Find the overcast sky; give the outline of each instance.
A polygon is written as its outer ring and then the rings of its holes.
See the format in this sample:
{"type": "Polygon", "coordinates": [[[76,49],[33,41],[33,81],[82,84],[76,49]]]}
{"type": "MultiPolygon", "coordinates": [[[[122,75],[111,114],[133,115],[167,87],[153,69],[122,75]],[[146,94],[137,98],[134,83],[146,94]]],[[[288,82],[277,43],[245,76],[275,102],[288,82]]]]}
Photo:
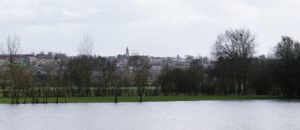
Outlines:
{"type": "Polygon", "coordinates": [[[0,0],[0,40],[3,45],[7,36],[11,34],[17,34],[21,36],[21,43],[22,53],[27,53],[45,51],[63,52],[69,55],[77,55],[80,41],[85,34],[89,33],[95,42],[95,46],[94,53],[105,56],[125,53],[125,48],[128,46],[130,50],[135,50],[141,54],[159,56],[193,55],[209,56],[218,34],[223,33],[226,29],[235,28],[244,28],[249,29],[256,35],[257,41],[257,54],[268,54],[280,39],[282,35],[287,35],[300,40],[300,0],[0,0]]]}

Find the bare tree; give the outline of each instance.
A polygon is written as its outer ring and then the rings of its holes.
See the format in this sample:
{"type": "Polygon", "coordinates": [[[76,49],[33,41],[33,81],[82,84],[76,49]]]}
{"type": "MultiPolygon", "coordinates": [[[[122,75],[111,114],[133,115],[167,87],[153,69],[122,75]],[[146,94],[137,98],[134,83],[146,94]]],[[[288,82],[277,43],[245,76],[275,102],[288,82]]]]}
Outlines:
{"type": "Polygon", "coordinates": [[[16,72],[15,59],[16,55],[19,51],[20,47],[20,37],[16,35],[12,36],[8,36],[7,38],[6,45],[6,50],[5,52],[8,58],[8,66],[10,74],[11,85],[12,89],[12,103],[14,103],[14,99],[17,95],[16,86],[16,77],[15,70],[16,72]]]}
{"type": "Polygon", "coordinates": [[[228,30],[223,34],[218,35],[217,41],[216,41],[214,50],[213,54],[218,58],[221,57],[234,59],[237,58],[248,58],[252,57],[255,52],[255,46],[254,41],[255,43],[255,38],[251,33],[249,30],[241,29],[238,29],[234,30],[228,30]]]}
{"type": "Polygon", "coordinates": [[[79,51],[79,55],[91,56],[93,53],[94,42],[90,35],[88,34],[86,34],[83,38],[80,44],[78,51],[79,51]]]}
{"type": "Polygon", "coordinates": [[[79,55],[78,57],[72,58],[68,64],[70,72],[70,77],[76,82],[79,87],[79,90],[81,94],[82,90],[83,89],[83,95],[87,95],[90,93],[87,91],[90,86],[91,88],[91,77],[93,70],[93,56],[92,58],[93,50],[93,46],[94,42],[90,35],[88,34],[86,34],[81,41],[78,49],[79,55]],[[86,88],[83,88],[81,88],[84,86],[86,88]]]}
{"type": "Polygon", "coordinates": [[[219,35],[215,44],[214,49],[213,55],[218,59],[220,58],[227,59],[230,61],[231,66],[234,66],[234,77],[233,77],[236,82],[237,86],[237,90],[238,94],[241,94],[245,89],[246,81],[249,70],[251,58],[252,58],[254,53],[255,53],[255,38],[249,30],[241,29],[236,29],[234,30],[229,30],[225,31],[225,33],[219,35]]]}

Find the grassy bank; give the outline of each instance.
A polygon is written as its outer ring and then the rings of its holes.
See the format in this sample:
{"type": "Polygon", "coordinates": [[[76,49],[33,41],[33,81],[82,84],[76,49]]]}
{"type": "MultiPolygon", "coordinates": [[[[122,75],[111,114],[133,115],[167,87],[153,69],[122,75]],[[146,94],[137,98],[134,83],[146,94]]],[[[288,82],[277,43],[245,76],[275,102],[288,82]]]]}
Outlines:
{"type": "MultiPolygon", "coordinates": [[[[144,102],[151,102],[178,101],[191,101],[210,100],[258,100],[277,99],[284,99],[284,97],[272,96],[147,96],[143,97],[144,102]]],[[[114,101],[114,97],[67,97],[66,100],[67,103],[95,103],[108,102],[112,102],[114,101]]],[[[118,97],[118,101],[121,102],[137,102],[139,101],[139,97],[118,97]]],[[[12,99],[8,98],[0,98],[0,104],[10,104],[12,99]]],[[[48,99],[48,103],[56,103],[56,98],[52,97],[48,99]]],[[[58,103],[65,103],[65,99],[64,97],[60,97],[58,101],[60,102],[58,103]]],[[[27,103],[31,103],[31,98],[27,98],[27,103]]],[[[20,103],[23,103],[24,99],[20,97],[20,103]]],[[[42,102],[42,99],[40,97],[39,102],[43,103],[42,102]]]]}

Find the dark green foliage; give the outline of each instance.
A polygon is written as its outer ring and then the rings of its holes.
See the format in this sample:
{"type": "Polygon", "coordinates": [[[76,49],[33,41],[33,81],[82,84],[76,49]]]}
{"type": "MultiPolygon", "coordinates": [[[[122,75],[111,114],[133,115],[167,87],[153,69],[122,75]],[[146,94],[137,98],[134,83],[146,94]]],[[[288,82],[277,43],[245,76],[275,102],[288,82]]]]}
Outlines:
{"type": "MultiPolygon", "coordinates": [[[[213,82],[214,85],[215,83],[216,88],[220,88],[223,92],[225,95],[238,93],[237,92],[235,88],[235,67],[232,60],[220,57],[217,61],[214,62],[214,67],[209,69],[210,75],[209,75],[211,80],[209,81],[213,82]]],[[[209,89],[209,85],[205,88],[209,89]]],[[[212,89],[211,87],[210,89],[212,89]]]]}
{"type": "Polygon", "coordinates": [[[83,55],[81,56],[75,57],[69,60],[67,74],[69,74],[70,79],[72,83],[78,87],[90,87],[91,85],[91,76],[93,68],[92,60],[92,57],[83,55]]]}
{"type": "Polygon", "coordinates": [[[178,68],[170,69],[166,67],[163,71],[159,77],[159,83],[161,87],[162,92],[166,95],[173,94],[178,94],[182,93],[190,95],[193,93],[193,94],[198,95],[199,89],[200,91],[201,86],[204,86],[204,71],[203,62],[204,58],[198,58],[200,59],[196,59],[192,60],[188,69],[184,69],[178,68]]]}
{"type": "Polygon", "coordinates": [[[271,65],[272,67],[272,62],[269,58],[268,60],[264,55],[253,59],[252,68],[250,72],[249,79],[249,85],[251,90],[255,92],[256,95],[267,95],[271,93],[272,89],[272,70],[273,72],[271,65]]]}
{"type": "Polygon", "coordinates": [[[284,94],[291,97],[300,97],[300,43],[296,41],[289,37],[283,36],[281,41],[280,41],[276,47],[275,54],[276,57],[275,62],[276,65],[274,71],[275,71],[274,75],[276,80],[274,80],[280,87],[283,93],[284,94]]]}

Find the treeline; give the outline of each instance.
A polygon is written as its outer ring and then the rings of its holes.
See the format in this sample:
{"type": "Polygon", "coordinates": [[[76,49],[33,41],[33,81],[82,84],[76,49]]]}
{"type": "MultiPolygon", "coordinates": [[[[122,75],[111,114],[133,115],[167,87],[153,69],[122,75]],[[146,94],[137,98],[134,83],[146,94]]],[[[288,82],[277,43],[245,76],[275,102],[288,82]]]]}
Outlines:
{"type": "Polygon", "coordinates": [[[195,59],[191,62],[190,67],[187,69],[174,68],[170,70],[167,66],[158,79],[162,89],[163,93],[167,95],[171,94],[175,94],[177,95],[181,93],[197,95],[199,93],[213,95],[219,94],[224,95],[274,95],[285,96],[293,98],[300,98],[300,46],[299,42],[292,39],[291,37],[283,36],[281,41],[276,45],[273,53],[269,56],[254,56],[255,52],[255,37],[249,30],[241,29],[234,30],[228,30],[218,36],[212,52],[214,59],[211,60],[209,66],[205,67],[203,63],[203,58],[195,59]]]}
{"type": "Polygon", "coordinates": [[[117,102],[117,97],[122,95],[129,96],[139,96],[139,101],[143,101],[142,97],[146,94],[150,96],[159,95],[159,89],[149,86],[150,84],[148,79],[149,77],[150,62],[148,57],[135,54],[129,57],[126,57],[126,62],[121,69],[117,67],[118,58],[108,58],[92,55],[93,47],[93,41],[89,35],[86,35],[81,42],[79,49],[79,55],[74,57],[68,57],[63,54],[55,54],[53,57],[55,63],[40,65],[36,65],[22,64],[18,63],[18,54],[20,47],[20,41],[18,36],[9,36],[7,39],[4,58],[6,61],[5,66],[1,68],[0,79],[0,83],[2,90],[2,96],[7,97],[11,97],[11,103],[25,103],[29,102],[34,103],[47,103],[49,97],[56,97],[57,103],[59,97],[66,99],[70,97],[108,96],[115,96],[115,102],[117,102]],[[39,70],[39,68],[43,68],[46,70],[39,70]]]}
{"type": "Polygon", "coordinates": [[[243,29],[237,29],[233,30],[228,30],[218,36],[212,51],[212,60],[205,57],[192,58],[189,62],[188,67],[178,67],[165,63],[162,66],[162,70],[155,79],[151,78],[151,65],[149,57],[136,54],[123,58],[125,66],[121,67],[117,58],[93,56],[93,41],[89,35],[84,37],[79,48],[79,55],[74,57],[68,57],[63,54],[57,54],[54,56],[55,64],[42,67],[51,70],[46,73],[34,71],[33,66],[16,63],[16,56],[19,51],[20,39],[16,36],[9,36],[7,40],[5,52],[7,62],[4,69],[1,69],[0,78],[0,84],[3,92],[2,96],[8,96],[12,98],[12,103],[27,103],[30,97],[31,102],[47,102],[47,98],[49,97],[64,98],[76,96],[114,96],[117,103],[118,96],[138,96],[141,102],[144,95],[152,96],[167,95],[276,95],[296,98],[300,98],[300,46],[299,42],[294,40],[290,37],[284,35],[274,48],[273,54],[266,56],[255,56],[255,37],[249,30],[243,29]],[[18,101],[21,97],[24,101],[18,101]]]}

